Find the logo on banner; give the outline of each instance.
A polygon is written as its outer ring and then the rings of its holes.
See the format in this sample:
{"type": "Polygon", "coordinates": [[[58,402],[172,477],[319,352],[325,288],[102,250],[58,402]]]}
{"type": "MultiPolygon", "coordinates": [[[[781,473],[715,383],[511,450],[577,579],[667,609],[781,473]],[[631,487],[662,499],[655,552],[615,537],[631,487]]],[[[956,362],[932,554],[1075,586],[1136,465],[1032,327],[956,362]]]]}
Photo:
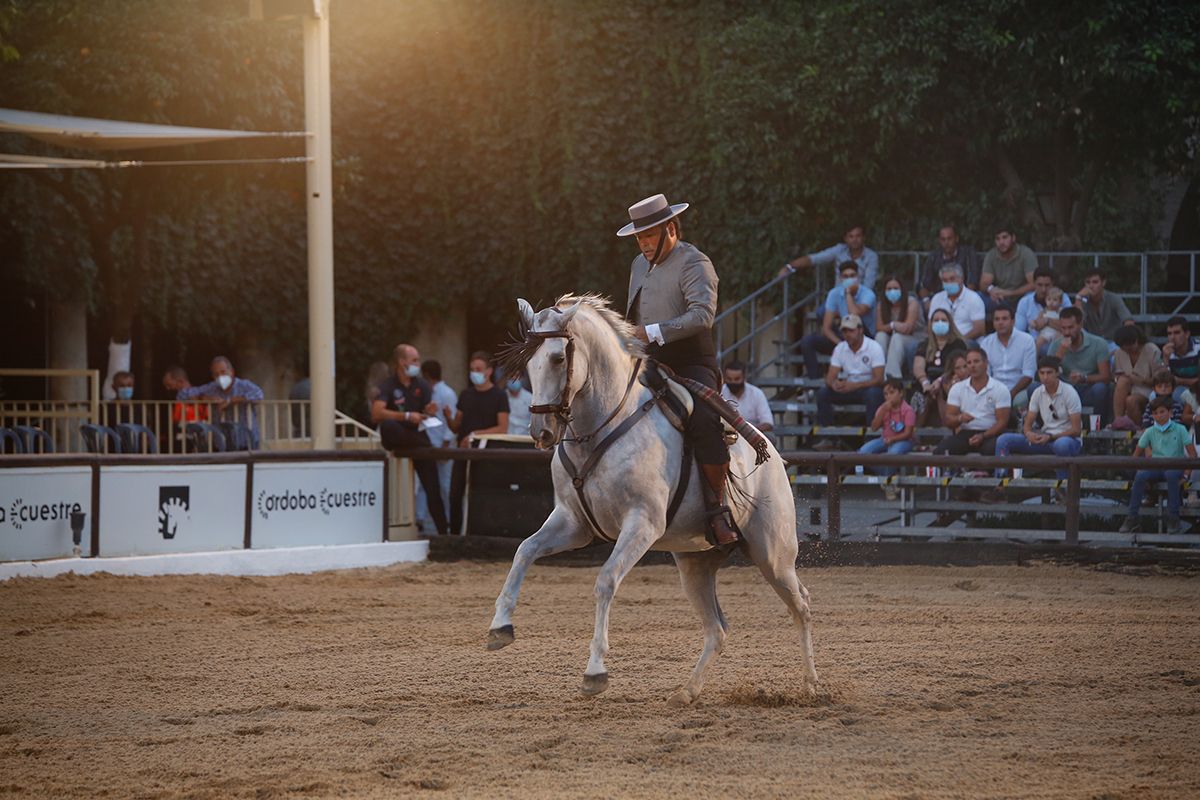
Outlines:
{"type": "Polygon", "coordinates": [[[174,539],[180,533],[186,534],[190,533],[191,522],[190,511],[190,486],[160,486],[159,491],[158,520],[158,531],[164,539],[174,539]]]}
{"type": "Polygon", "coordinates": [[[25,524],[41,522],[57,522],[69,520],[72,512],[82,511],[81,505],[77,502],[56,501],[48,503],[27,503],[23,498],[17,498],[7,505],[0,503],[0,525],[9,523],[17,530],[21,530],[25,524]]]}
{"type": "Polygon", "coordinates": [[[286,489],[280,493],[269,493],[265,490],[260,491],[256,499],[258,513],[265,520],[275,513],[317,511],[327,516],[331,515],[334,511],[364,507],[374,508],[377,503],[377,494],[373,491],[336,491],[323,488],[317,493],[296,489],[286,489]]]}

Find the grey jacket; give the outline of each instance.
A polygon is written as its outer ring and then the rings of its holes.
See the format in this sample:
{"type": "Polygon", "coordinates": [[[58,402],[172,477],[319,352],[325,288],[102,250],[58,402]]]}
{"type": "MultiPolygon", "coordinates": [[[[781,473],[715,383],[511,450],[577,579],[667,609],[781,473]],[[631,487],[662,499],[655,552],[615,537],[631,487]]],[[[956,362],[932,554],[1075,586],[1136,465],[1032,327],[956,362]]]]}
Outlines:
{"type": "Polygon", "coordinates": [[[718,291],[718,278],[710,259],[690,243],[680,241],[665,260],[651,269],[645,257],[639,254],[632,263],[626,314],[628,319],[640,325],[659,324],[664,341],[669,344],[711,331],[715,315],[718,291]]]}

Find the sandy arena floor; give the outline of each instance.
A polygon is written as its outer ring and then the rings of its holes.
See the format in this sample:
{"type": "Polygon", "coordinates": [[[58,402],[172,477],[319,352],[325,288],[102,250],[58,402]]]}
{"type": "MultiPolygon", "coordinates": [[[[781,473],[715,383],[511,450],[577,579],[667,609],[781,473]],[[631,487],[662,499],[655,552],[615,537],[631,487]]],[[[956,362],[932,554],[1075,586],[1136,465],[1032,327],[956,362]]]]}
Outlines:
{"type": "Polygon", "coordinates": [[[1188,577],[1138,577],[1053,566],[998,568],[839,568],[801,572],[814,597],[816,659],[824,687],[814,703],[797,692],[796,643],[782,605],[750,567],[723,570],[720,589],[732,636],[697,706],[670,710],[663,700],[690,668],[700,645],[699,630],[670,567],[639,567],[620,590],[612,619],[609,692],[591,700],[577,694],[591,632],[593,568],[534,567],[516,617],[517,643],[498,654],[484,652],[485,633],[507,564],[451,563],[281,578],[162,578],[70,577],[0,583],[0,796],[108,797],[587,797],[670,796],[1195,798],[1200,794],[1200,582],[1188,577]]]}

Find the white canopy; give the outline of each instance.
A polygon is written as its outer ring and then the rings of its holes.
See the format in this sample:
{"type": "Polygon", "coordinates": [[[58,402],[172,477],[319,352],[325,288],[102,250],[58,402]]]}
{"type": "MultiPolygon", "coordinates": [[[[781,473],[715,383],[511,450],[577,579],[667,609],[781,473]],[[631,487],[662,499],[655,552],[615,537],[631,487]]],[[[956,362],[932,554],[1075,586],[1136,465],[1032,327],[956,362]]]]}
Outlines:
{"type": "Polygon", "coordinates": [[[17,133],[65,147],[101,150],[117,150],[182,145],[216,141],[255,138],[285,138],[304,137],[310,135],[303,131],[269,132],[232,130],[163,125],[67,116],[0,108],[0,133],[17,133]]]}

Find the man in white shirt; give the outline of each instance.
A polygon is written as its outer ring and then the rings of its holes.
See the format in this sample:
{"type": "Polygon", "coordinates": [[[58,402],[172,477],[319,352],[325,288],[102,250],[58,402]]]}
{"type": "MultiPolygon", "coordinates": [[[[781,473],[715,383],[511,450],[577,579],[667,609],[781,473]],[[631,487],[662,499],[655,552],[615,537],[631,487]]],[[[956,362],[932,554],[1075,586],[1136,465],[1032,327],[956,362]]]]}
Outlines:
{"type": "Polygon", "coordinates": [[[730,361],[724,367],[721,395],[735,407],[740,415],[762,432],[770,432],[773,427],[773,418],[765,393],[758,387],[745,381],[745,365],[738,361],[730,361]]]}
{"type": "Polygon", "coordinates": [[[942,439],[934,449],[935,453],[958,455],[975,452],[990,456],[994,453],[997,437],[1006,429],[1011,409],[1011,395],[1004,385],[988,374],[988,357],[982,348],[975,346],[968,351],[966,358],[969,379],[957,382],[950,390],[947,400],[947,425],[955,432],[942,439]]]}
{"type": "MultiPolygon", "coordinates": [[[[843,340],[834,348],[824,385],[817,391],[817,421],[820,426],[831,426],[834,421],[833,405],[865,404],[864,426],[869,426],[883,398],[884,371],[886,359],[881,346],[873,339],[866,337],[862,320],[856,314],[846,314],[840,324],[843,340]]],[[[834,448],[832,441],[824,440],[814,445],[814,449],[826,450],[834,448]]]]}
{"type": "MultiPolygon", "coordinates": [[[[1082,428],[1081,418],[1082,406],[1078,393],[1071,385],[1060,380],[1061,360],[1052,356],[1043,356],[1038,362],[1038,376],[1040,383],[1031,393],[1028,413],[1024,417],[1023,433],[1004,433],[997,439],[994,455],[1002,458],[1011,454],[1039,454],[1069,457],[1078,455],[1082,448],[1081,432],[1082,428]],[[1041,420],[1040,429],[1035,429],[1037,420],[1041,420]]],[[[1057,477],[1062,480],[1068,476],[1068,469],[1055,470],[1057,477]]],[[[997,477],[1003,477],[1003,470],[997,470],[997,477]]]]}
{"type": "Polygon", "coordinates": [[[1036,340],[1029,334],[1014,330],[1014,316],[1011,306],[1001,304],[996,307],[992,317],[994,332],[982,338],[979,343],[988,356],[989,374],[1008,388],[1014,406],[1023,406],[1026,400],[1025,390],[1032,382],[1037,370],[1036,340]]]}
{"type": "Polygon", "coordinates": [[[929,309],[929,315],[940,308],[946,309],[953,319],[956,328],[963,338],[971,342],[982,336],[986,330],[986,311],[984,302],[980,295],[965,285],[962,268],[956,264],[947,264],[942,267],[940,275],[944,289],[935,295],[931,301],[929,309]]]}

